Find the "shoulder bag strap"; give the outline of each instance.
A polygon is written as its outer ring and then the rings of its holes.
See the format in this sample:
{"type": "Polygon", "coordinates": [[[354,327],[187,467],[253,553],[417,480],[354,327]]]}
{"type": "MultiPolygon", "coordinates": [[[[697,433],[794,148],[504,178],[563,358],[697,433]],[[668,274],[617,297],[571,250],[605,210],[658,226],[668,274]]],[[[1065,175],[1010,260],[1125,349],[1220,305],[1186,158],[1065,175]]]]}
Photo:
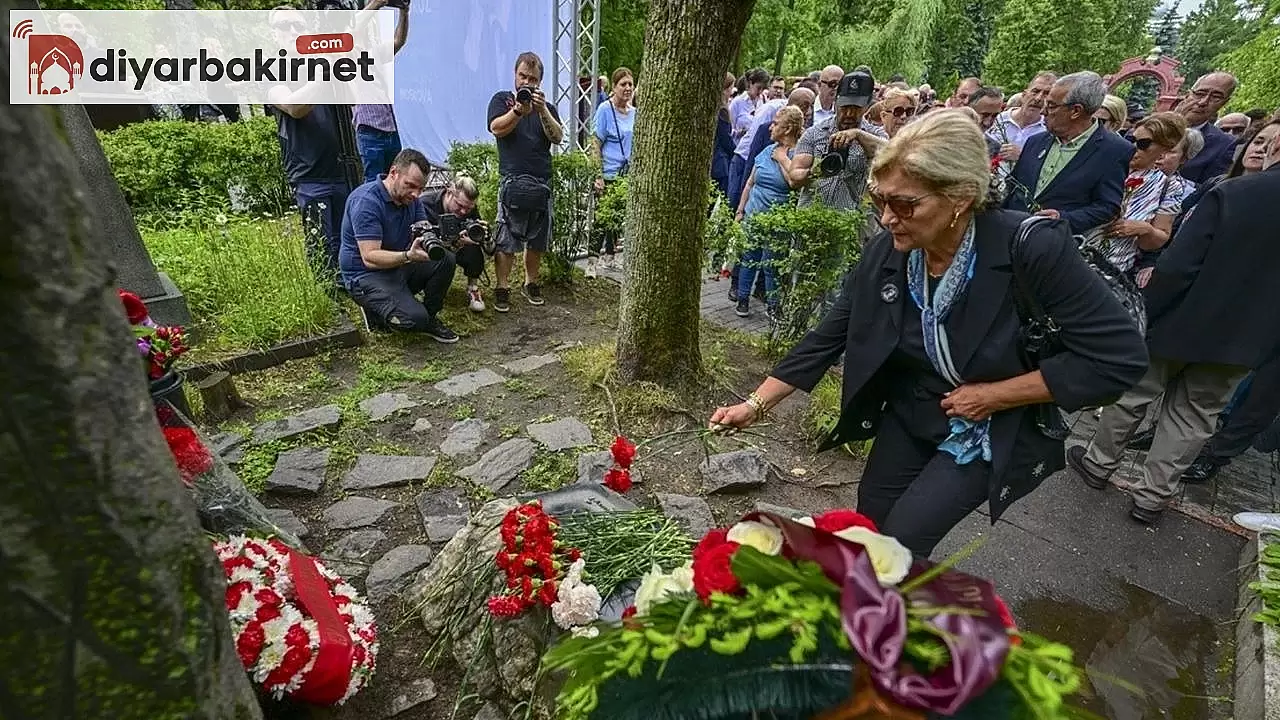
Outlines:
{"type": "Polygon", "coordinates": [[[612,101],[608,101],[611,113],[613,115],[615,140],[623,154],[623,162],[625,163],[629,161],[625,146],[623,142],[619,120],[614,107],[612,101]]]}
{"type": "Polygon", "coordinates": [[[1046,328],[1054,327],[1053,320],[1049,317],[1029,287],[1021,267],[1021,251],[1030,233],[1037,225],[1051,220],[1043,216],[1032,215],[1022,220],[1010,244],[1009,253],[1012,270],[1013,287],[1019,314],[1023,321],[1040,324],[1046,328]]]}

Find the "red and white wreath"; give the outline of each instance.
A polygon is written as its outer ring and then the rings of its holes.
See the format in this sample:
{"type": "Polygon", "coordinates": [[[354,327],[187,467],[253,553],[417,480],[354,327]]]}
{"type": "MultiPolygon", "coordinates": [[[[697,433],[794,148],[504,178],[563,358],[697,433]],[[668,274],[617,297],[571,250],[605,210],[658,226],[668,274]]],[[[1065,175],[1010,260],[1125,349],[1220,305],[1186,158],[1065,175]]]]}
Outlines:
{"type": "Polygon", "coordinates": [[[318,561],[274,539],[262,540],[237,535],[214,545],[227,577],[226,601],[237,652],[252,680],[278,699],[285,695],[309,703],[325,705],[342,704],[362,688],[374,672],[378,641],[373,614],[353,587],[318,561]]]}

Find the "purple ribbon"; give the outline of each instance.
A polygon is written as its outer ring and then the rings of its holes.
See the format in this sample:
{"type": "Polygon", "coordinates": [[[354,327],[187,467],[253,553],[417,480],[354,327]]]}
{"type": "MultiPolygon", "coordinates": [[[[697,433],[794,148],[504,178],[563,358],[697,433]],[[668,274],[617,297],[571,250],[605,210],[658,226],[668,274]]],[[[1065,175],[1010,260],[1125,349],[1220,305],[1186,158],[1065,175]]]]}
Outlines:
{"type": "MultiPolygon", "coordinates": [[[[816,562],[836,585],[842,588],[841,604],[843,628],[858,656],[866,663],[877,689],[902,705],[951,716],[991,687],[998,678],[1009,648],[1009,637],[1000,620],[994,588],[988,581],[949,569],[905,598],[896,587],[881,587],[868,554],[862,546],[771,513],[752,513],[743,519],[752,520],[764,517],[780,528],[793,558],[816,562]],[[952,607],[984,614],[940,613],[924,619],[941,631],[940,639],[949,651],[951,662],[926,676],[902,659],[907,632],[907,600],[912,606],[938,608],[952,607]]],[[[917,577],[934,565],[926,560],[916,560],[908,577],[917,577]]]]}

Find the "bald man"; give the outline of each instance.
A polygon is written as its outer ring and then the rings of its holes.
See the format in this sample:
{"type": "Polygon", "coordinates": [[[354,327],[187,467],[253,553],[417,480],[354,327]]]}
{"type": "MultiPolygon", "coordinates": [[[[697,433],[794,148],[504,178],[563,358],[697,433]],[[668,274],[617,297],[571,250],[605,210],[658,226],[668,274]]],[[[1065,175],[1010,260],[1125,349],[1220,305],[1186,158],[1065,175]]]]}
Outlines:
{"type": "Polygon", "coordinates": [[[813,115],[813,124],[816,125],[835,116],[835,95],[840,82],[844,75],[843,69],[836,65],[829,65],[819,73],[819,92],[813,115]]]}
{"type": "Polygon", "coordinates": [[[1184,165],[1181,175],[1192,182],[1198,184],[1227,171],[1233,161],[1236,142],[1238,138],[1223,131],[1214,124],[1220,110],[1229,101],[1237,86],[1236,78],[1227,72],[1211,72],[1199,78],[1176,110],[1184,116],[1188,127],[1200,130],[1205,140],[1204,149],[1195,157],[1184,165]]]}
{"type": "Polygon", "coordinates": [[[1251,121],[1247,114],[1236,112],[1225,115],[1216,122],[1217,127],[1225,133],[1231,135],[1237,139],[1241,138],[1249,126],[1251,121]]]}

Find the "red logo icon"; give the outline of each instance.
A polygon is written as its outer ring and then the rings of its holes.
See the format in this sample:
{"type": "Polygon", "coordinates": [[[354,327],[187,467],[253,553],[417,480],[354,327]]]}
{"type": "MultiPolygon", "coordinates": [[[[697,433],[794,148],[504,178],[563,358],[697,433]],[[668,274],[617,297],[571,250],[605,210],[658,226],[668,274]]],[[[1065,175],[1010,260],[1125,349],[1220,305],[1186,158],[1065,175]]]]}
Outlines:
{"type": "Polygon", "coordinates": [[[28,43],[28,92],[32,95],[45,95],[64,94],[73,91],[77,80],[83,77],[85,68],[82,51],[76,42],[69,37],[58,34],[32,34],[33,24],[29,19],[21,22],[13,29],[12,37],[19,39],[26,39],[28,43]]]}

